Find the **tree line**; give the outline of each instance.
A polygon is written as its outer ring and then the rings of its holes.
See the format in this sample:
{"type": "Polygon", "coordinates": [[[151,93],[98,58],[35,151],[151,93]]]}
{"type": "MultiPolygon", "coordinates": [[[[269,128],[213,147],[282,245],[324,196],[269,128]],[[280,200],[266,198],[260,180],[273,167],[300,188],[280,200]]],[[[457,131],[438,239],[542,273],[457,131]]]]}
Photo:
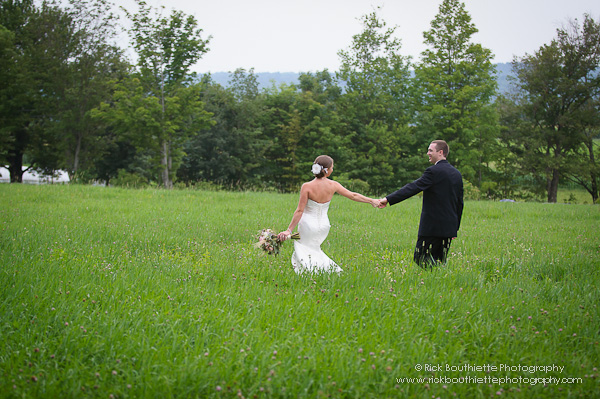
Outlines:
{"type": "Polygon", "coordinates": [[[136,62],[128,60],[123,49],[116,45],[120,25],[113,5],[105,0],[70,0],[66,6],[56,1],[1,0],[0,13],[0,160],[10,171],[11,182],[21,182],[23,172],[29,168],[48,173],[66,169],[75,182],[103,181],[111,184],[208,186],[294,191],[310,177],[310,166],[317,155],[330,154],[336,161],[336,179],[352,189],[373,194],[387,193],[418,177],[428,164],[424,152],[431,140],[444,139],[450,144],[450,160],[463,174],[469,198],[545,198],[556,203],[559,184],[569,181],[588,190],[594,202],[598,201],[600,168],[596,159],[600,135],[600,23],[587,14],[557,30],[556,38],[533,53],[514,58],[511,92],[499,94],[492,52],[472,39],[477,30],[464,4],[457,0],[443,0],[429,30],[422,34],[427,47],[418,60],[402,55],[401,40],[395,36],[395,30],[379,17],[377,9],[361,17],[362,27],[346,49],[339,50],[340,70],[301,73],[296,84],[286,84],[260,89],[254,69],[232,71],[227,87],[214,82],[209,74],[198,76],[190,70],[209,50],[211,37],[205,35],[194,17],[177,10],[167,13],[136,0],[137,11],[124,10],[131,27],[128,31],[136,62]]]}

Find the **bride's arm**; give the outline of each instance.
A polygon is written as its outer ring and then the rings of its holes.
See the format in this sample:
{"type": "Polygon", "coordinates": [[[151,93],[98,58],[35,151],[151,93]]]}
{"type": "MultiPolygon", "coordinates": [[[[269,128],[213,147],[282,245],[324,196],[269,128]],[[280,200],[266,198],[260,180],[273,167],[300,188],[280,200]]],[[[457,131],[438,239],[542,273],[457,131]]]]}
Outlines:
{"type": "Polygon", "coordinates": [[[344,187],[338,182],[333,181],[336,187],[335,192],[345,197],[357,202],[370,203],[374,207],[379,207],[379,200],[370,198],[363,195],[359,193],[353,192],[349,190],[344,187]]]}
{"type": "Polygon", "coordinates": [[[294,213],[291,221],[288,227],[288,229],[278,234],[279,241],[284,241],[289,238],[289,237],[299,222],[301,218],[306,205],[308,200],[308,189],[304,184],[301,189],[300,194],[299,202],[297,208],[294,213]]]}

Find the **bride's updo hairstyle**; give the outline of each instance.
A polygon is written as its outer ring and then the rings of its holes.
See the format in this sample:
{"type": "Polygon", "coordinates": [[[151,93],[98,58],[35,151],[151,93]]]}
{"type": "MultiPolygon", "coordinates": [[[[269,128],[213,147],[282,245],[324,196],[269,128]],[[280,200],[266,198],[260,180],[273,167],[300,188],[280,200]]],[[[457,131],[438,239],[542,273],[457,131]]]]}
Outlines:
{"type": "Polygon", "coordinates": [[[333,165],[333,159],[329,156],[325,155],[321,155],[316,158],[312,167],[312,171],[316,178],[321,178],[325,176],[333,165]]]}

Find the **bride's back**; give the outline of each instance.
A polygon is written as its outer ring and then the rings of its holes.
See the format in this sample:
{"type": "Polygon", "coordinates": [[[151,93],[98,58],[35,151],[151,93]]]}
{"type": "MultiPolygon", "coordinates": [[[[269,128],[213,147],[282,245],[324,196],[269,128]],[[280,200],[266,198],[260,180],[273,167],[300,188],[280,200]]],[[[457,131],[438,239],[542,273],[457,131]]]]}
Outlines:
{"type": "Polygon", "coordinates": [[[335,182],[327,178],[323,177],[324,178],[316,178],[309,182],[305,183],[305,185],[308,189],[308,199],[312,200],[318,203],[324,203],[329,202],[332,198],[336,191],[335,182]]]}

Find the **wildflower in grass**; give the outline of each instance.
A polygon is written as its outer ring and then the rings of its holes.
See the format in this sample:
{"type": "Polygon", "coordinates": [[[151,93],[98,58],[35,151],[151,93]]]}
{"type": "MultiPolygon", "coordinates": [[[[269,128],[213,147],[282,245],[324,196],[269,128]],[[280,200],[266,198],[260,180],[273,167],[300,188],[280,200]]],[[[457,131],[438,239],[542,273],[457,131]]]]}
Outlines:
{"type": "MultiPolygon", "coordinates": [[[[270,229],[263,229],[258,236],[258,241],[255,245],[256,247],[261,249],[270,255],[278,255],[280,251],[282,245],[282,241],[280,241],[275,233],[270,229]]],[[[299,239],[300,237],[299,233],[295,233],[290,236],[291,239],[299,239]]]]}

